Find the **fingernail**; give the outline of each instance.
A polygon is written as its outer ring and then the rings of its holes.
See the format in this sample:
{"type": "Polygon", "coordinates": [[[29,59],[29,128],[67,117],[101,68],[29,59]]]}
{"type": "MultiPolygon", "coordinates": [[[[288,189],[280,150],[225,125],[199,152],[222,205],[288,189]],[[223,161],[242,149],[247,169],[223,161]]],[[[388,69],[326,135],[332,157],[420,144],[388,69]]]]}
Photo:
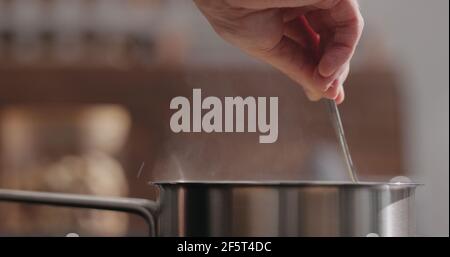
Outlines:
{"type": "Polygon", "coordinates": [[[323,92],[325,92],[330,88],[335,85],[338,85],[339,81],[339,78],[334,78],[330,76],[328,77],[323,77],[319,72],[317,68],[313,75],[313,81],[317,84],[317,88],[323,92]],[[334,79],[331,81],[329,80],[334,79]]]}
{"type": "Polygon", "coordinates": [[[329,69],[324,68],[324,65],[319,65],[318,69],[321,76],[326,77],[324,78],[329,77],[332,75],[336,72],[337,68],[330,68],[332,69],[328,68],[329,69]]]}

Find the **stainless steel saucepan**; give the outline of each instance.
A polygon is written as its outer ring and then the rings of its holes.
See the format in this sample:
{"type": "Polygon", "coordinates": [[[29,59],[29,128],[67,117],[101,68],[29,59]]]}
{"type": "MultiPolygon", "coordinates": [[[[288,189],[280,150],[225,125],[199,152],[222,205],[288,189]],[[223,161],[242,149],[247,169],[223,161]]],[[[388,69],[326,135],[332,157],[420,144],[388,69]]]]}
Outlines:
{"type": "Polygon", "coordinates": [[[36,192],[0,189],[0,200],[7,201],[71,207],[90,208],[121,211],[135,213],[145,218],[149,225],[150,236],[357,236],[415,236],[415,224],[413,207],[415,188],[419,185],[412,183],[345,183],[274,181],[269,182],[225,181],[196,181],[194,182],[162,182],[153,184],[159,187],[160,193],[157,201],[131,198],[114,198],[69,194],[36,192]]]}

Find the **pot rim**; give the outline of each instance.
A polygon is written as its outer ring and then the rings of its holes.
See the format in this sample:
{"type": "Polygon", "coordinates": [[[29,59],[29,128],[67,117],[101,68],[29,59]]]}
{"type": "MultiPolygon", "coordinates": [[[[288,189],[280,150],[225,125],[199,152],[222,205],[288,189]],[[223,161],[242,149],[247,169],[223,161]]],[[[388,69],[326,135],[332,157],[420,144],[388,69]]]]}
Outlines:
{"type": "Polygon", "coordinates": [[[363,181],[355,183],[348,181],[323,181],[279,180],[258,181],[242,180],[210,180],[212,181],[204,180],[175,180],[171,181],[165,180],[159,181],[153,181],[147,182],[151,185],[189,185],[212,186],[281,186],[328,186],[351,187],[385,187],[383,186],[392,187],[413,187],[422,186],[422,183],[406,182],[369,182],[363,181]]]}

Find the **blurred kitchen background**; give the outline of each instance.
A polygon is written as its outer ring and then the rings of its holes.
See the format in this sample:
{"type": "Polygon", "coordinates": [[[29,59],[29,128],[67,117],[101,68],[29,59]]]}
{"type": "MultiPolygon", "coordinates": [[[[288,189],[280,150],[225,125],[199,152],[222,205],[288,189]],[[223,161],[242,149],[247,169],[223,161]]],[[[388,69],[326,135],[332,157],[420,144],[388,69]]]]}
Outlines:
{"type": "MultiPolygon", "coordinates": [[[[348,180],[325,104],[308,102],[300,88],[275,70],[252,59],[221,40],[213,31],[190,0],[0,0],[0,188],[155,198],[158,191],[146,184],[149,180],[348,180]],[[279,138],[276,144],[259,144],[257,134],[173,134],[169,127],[169,103],[172,97],[180,95],[190,96],[193,88],[202,88],[203,95],[228,96],[279,96],[279,138]]],[[[449,66],[448,1],[444,0],[360,0],[366,28],[346,85],[347,97],[341,111],[351,151],[360,176],[364,180],[387,181],[395,177],[403,176],[424,184],[417,193],[418,236],[448,236],[449,220],[448,204],[449,200],[449,66]]],[[[145,223],[138,218],[107,211],[79,210],[0,203],[0,235],[46,235],[63,236],[69,232],[101,236],[146,235],[145,223]]]]}

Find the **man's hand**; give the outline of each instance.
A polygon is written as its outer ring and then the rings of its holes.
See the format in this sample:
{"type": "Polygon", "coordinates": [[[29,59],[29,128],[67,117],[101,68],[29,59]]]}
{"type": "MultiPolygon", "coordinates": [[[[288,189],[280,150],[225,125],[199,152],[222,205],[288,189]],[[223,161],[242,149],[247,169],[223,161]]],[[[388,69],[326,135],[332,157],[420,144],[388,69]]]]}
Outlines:
{"type": "Polygon", "coordinates": [[[267,62],[287,75],[303,87],[310,100],[318,100],[322,98],[334,99],[338,104],[344,100],[343,84],[349,72],[349,64],[361,35],[363,27],[363,20],[356,0],[194,0],[199,8],[209,21],[216,32],[227,41],[253,56],[267,62]],[[303,24],[299,18],[304,14],[310,26],[317,34],[320,39],[320,55],[315,58],[308,46],[309,39],[303,24]]]}

